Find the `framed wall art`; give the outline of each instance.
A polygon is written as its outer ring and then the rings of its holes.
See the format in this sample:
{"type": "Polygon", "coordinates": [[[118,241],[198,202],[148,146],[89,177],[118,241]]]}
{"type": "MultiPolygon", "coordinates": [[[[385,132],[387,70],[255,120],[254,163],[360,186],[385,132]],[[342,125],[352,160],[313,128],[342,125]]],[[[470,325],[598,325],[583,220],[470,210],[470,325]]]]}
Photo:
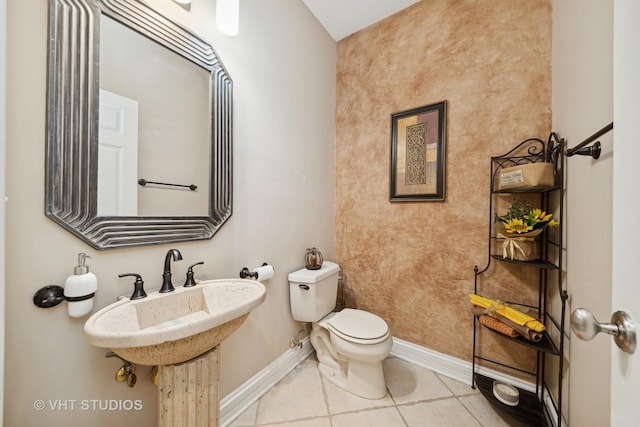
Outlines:
{"type": "Polygon", "coordinates": [[[411,201],[445,201],[445,153],[446,101],[437,103],[402,112],[391,114],[391,155],[390,202],[411,201]]]}

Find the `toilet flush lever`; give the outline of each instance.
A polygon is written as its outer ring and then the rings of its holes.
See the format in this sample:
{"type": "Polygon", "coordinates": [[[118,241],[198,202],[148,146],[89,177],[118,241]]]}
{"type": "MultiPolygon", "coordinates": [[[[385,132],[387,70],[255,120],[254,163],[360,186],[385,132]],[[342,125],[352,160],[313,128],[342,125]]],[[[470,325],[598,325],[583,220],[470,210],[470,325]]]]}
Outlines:
{"type": "Polygon", "coordinates": [[[589,341],[593,339],[598,333],[603,332],[613,336],[616,344],[619,348],[628,353],[634,353],[636,346],[636,328],[635,324],[629,315],[623,311],[616,311],[611,318],[611,323],[601,323],[594,317],[592,313],[583,308],[578,308],[571,313],[571,327],[575,335],[582,340],[589,341]]]}
{"type": "Polygon", "coordinates": [[[304,284],[299,284],[299,288],[303,290],[308,290],[310,289],[308,285],[304,284]]]}

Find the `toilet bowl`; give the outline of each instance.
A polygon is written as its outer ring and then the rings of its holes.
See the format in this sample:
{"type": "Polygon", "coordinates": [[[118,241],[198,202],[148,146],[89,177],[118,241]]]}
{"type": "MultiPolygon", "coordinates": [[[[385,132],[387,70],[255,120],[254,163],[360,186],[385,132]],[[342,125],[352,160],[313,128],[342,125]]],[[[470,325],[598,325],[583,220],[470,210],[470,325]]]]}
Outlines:
{"type": "Polygon", "coordinates": [[[320,372],[332,383],[356,395],[370,399],[379,399],[386,396],[386,385],[383,372],[382,361],[389,355],[392,345],[392,337],[384,320],[369,312],[347,308],[340,312],[331,313],[317,323],[313,323],[310,339],[313,346],[316,349],[320,372]],[[354,320],[364,326],[364,322],[374,320],[372,327],[368,329],[363,327],[357,333],[349,327],[354,320]]]}
{"type": "Polygon", "coordinates": [[[299,270],[290,274],[290,296],[293,318],[299,321],[312,323],[310,341],[316,351],[319,369],[323,377],[339,387],[359,396],[370,399],[379,399],[385,397],[386,391],[382,362],[390,353],[393,340],[387,324],[382,318],[370,312],[347,308],[339,312],[333,312],[337,295],[337,280],[339,265],[326,261],[320,270],[299,270]]]}

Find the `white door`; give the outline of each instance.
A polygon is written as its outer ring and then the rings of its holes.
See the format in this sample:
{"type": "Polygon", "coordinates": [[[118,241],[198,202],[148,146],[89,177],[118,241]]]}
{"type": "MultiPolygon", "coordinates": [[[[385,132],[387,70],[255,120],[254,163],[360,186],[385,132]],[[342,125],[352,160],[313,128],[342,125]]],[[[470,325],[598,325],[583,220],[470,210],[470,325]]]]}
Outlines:
{"type": "Polygon", "coordinates": [[[5,201],[5,157],[6,137],[5,133],[6,127],[6,49],[7,45],[6,40],[6,4],[5,0],[0,0],[0,426],[2,426],[3,413],[4,391],[3,387],[4,379],[4,356],[5,302],[4,298],[5,292],[5,201]]]}
{"type": "Polygon", "coordinates": [[[98,188],[98,203],[97,210],[99,216],[115,215],[120,216],[137,216],[138,134],[138,102],[116,94],[101,89],[99,101],[99,133],[98,188]]]}
{"type": "MultiPolygon", "coordinates": [[[[639,0],[614,0],[614,97],[613,216],[612,311],[625,310],[637,324],[640,320],[640,229],[638,222],[640,209],[640,97],[640,8],[639,0]]],[[[640,426],[640,348],[632,355],[623,352],[612,344],[611,389],[611,427],[640,426]]],[[[594,369],[603,369],[606,367],[594,367],[594,369]]]]}

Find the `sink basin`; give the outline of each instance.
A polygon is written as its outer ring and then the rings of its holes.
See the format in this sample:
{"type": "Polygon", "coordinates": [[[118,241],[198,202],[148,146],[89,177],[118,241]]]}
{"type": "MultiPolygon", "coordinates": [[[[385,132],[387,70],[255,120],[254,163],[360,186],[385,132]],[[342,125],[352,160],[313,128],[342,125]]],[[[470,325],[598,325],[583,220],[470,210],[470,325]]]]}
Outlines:
{"type": "Polygon", "coordinates": [[[248,316],[251,310],[259,305],[265,300],[266,290],[263,284],[254,280],[240,279],[222,279],[199,282],[196,286],[190,288],[178,287],[171,293],[150,293],[146,298],[135,300],[124,299],[99,310],[87,320],[84,326],[86,340],[94,346],[108,348],[130,362],[145,365],[170,365],[184,362],[200,355],[215,347],[237,329],[248,316]]]}

